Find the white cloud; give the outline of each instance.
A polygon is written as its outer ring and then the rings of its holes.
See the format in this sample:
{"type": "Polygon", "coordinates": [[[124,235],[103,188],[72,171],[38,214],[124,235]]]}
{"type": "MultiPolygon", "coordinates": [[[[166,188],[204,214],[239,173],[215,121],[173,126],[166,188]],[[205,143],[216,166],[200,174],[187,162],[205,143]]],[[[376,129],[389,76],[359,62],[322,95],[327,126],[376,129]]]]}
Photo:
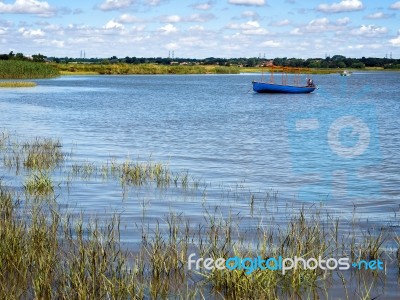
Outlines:
{"type": "Polygon", "coordinates": [[[240,5],[253,6],[253,5],[257,6],[261,6],[265,5],[265,0],[229,0],[228,2],[231,4],[240,5]]]}
{"type": "Polygon", "coordinates": [[[400,35],[396,38],[392,39],[389,41],[389,42],[393,45],[391,46],[400,47],[400,35]]]}
{"type": "Polygon", "coordinates": [[[319,18],[321,19],[316,19],[309,22],[310,23],[306,26],[306,30],[309,32],[323,32],[329,30],[329,25],[330,23],[328,19],[326,18],[319,18]]]}
{"type": "Polygon", "coordinates": [[[157,6],[161,4],[162,1],[163,3],[163,0],[147,0],[146,3],[147,5],[152,6],[157,6]]]}
{"type": "Polygon", "coordinates": [[[350,19],[346,18],[338,19],[335,23],[331,22],[328,18],[324,17],[324,18],[315,19],[310,21],[308,24],[301,27],[297,27],[290,31],[290,34],[298,36],[310,33],[323,33],[331,31],[339,31],[344,29],[343,26],[347,25],[350,21],[350,19]]]}
{"type": "Polygon", "coordinates": [[[27,38],[36,37],[41,37],[45,36],[45,33],[40,29],[27,29],[23,27],[22,27],[17,31],[22,34],[22,36],[27,38]]]}
{"type": "Polygon", "coordinates": [[[169,43],[165,45],[165,49],[170,50],[177,50],[179,47],[177,43],[169,43]]]}
{"type": "Polygon", "coordinates": [[[228,24],[227,27],[227,28],[232,29],[241,29],[246,30],[259,28],[261,27],[259,23],[256,21],[247,21],[249,22],[239,24],[235,23],[228,24]]]}
{"type": "Polygon", "coordinates": [[[350,49],[355,49],[359,50],[364,48],[366,46],[362,44],[357,44],[359,45],[351,45],[347,47],[350,49]]]}
{"type": "Polygon", "coordinates": [[[133,0],[105,0],[104,2],[99,5],[99,8],[104,11],[115,10],[123,9],[128,7],[131,5],[136,1],[133,0]]]}
{"type": "Polygon", "coordinates": [[[382,44],[378,44],[374,43],[376,44],[371,44],[367,45],[367,48],[372,49],[378,49],[383,48],[383,45],[382,44]]]}
{"type": "Polygon", "coordinates": [[[368,45],[362,44],[358,44],[356,45],[349,45],[348,48],[354,50],[354,49],[358,50],[363,49],[374,49],[374,50],[383,48],[383,45],[381,44],[366,44],[368,45]]]}
{"type": "Polygon", "coordinates": [[[204,31],[205,29],[204,27],[199,25],[197,25],[189,27],[189,30],[194,31],[204,31]]]}
{"type": "Polygon", "coordinates": [[[388,31],[389,30],[385,27],[381,27],[373,25],[362,25],[360,28],[352,30],[351,33],[351,34],[356,35],[367,37],[374,37],[386,34],[388,31]]]}
{"type": "Polygon", "coordinates": [[[352,22],[351,21],[350,18],[346,17],[338,19],[336,21],[337,26],[338,25],[343,26],[348,24],[352,22]]]}
{"type": "Polygon", "coordinates": [[[177,32],[179,30],[172,24],[166,24],[166,25],[160,28],[159,30],[164,34],[169,34],[177,32]]]}
{"type": "Polygon", "coordinates": [[[254,20],[257,19],[261,18],[260,17],[258,13],[253,11],[243,11],[241,15],[242,18],[250,18],[254,20]]]}
{"type": "Polygon", "coordinates": [[[207,22],[213,19],[215,19],[215,15],[211,13],[205,13],[201,14],[193,14],[188,17],[189,18],[184,18],[184,21],[191,22],[198,22],[202,23],[207,22]]]}
{"type": "Polygon", "coordinates": [[[193,8],[199,10],[207,10],[211,9],[212,5],[211,6],[211,2],[208,2],[204,3],[200,3],[192,5],[193,8]]]}
{"type": "Polygon", "coordinates": [[[266,41],[262,43],[261,44],[262,47],[265,47],[276,48],[281,46],[281,43],[276,41],[271,40],[267,40],[269,41],[266,41]]]}
{"type": "Polygon", "coordinates": [[[390,4],[390,8],[396,10],[400,10],[400,1],[398,1],[396,2],[391,5],[390,4]]]}
{"type": "Polygon", "coordinates": [[[373,13],[365,17],[367,19],[385,19],[390,18],[394,16],[394,14],[386,14],[382,12],[375,12],[377,13],[373,13]]]}
{"type": "Polygon", "coordinates": [[[35,14],[39,16],[46,17],[52,16],[54,14],[54,10],[47,2],[43,2],[35,0],[17,0],[12,4],[7,4],[2,1],[0,4],[0,13],[4,13],[25,14],[35,14]]]}
{"type": "Polygon", "coordinates": [[[6,34],[6,33],[8,29],[4,27],[0,27],[0,35],[2,35],[6,34]]]}
{"type": "Polygon", "coordinates": [[[52,45],[59,48],[63,48],[65,43],[64,41],[60,40],[51,40],[50,43],[52,45]]]}
{"type": "Polygon", "coordinates": [[[124,29],[124,25],[113,20],[110,20],[110,21],[106,23],[103,27],[103,28],[108,29],[124,29]]]}
{"type": "Polygon", "coordinates": [[[269,34],[269,31],[267,29],[263,28],[255,28],[257,29],[252,29],[244,30],[241,32],[245,35],[265,35],[269,34]]]}
{"type": "Polygon", "coordinates": [[[182,21],[182,18],[180,16],[176,15],[168,15],[170,16],[165,16],[161,18],[162,22],[169,23],[176,23],[182,21]]]}
{"type": "Polygon", "coordinates": [[[267,29],[261,27],[261,25],[256,21],[249,21],[245,23],[231,23],[226,26],[226,28],[231,29],[237,30],[241,30],[243,35],[265,35],[270,33],[267,29]]]}
{"type": "Polygon", "coordinates": [[[123,14],[118,18],[118,22],[123,23],[136,23],[143,22],[143,20],[135,16],[128,14],[123,14]]]}
{"type": "Polygon", "coordinates": [[[272,22],[271,25],[272,26],[280,27],[289,25],[291,22],[287,19],[279,21],[275,22],[272,22]]]}
{"type": "Polygon", "coordinates": [[[343,12],[358,11],[363,9],[364,7],[362,1],[358,0],[344,0],[338,3],[328,4],[320,4],[317,8],[317,10],[328,13],[338,13],[343,12]]]}
{"type": "Polygon", "coordinates": [[[297,35],[299,36],[304,34],[301,30],[301,29],[297,27],[298,28],[295,28],[292,30],[290,32],[291,35],[297,35]]]}
{"type": "Polygon", "coordinates": [[[398,31],[398,36],[395,38],[389,40],[390,44],[392,44],[392,46],[399,47],[400,47],[400,28],[398,31]]]}

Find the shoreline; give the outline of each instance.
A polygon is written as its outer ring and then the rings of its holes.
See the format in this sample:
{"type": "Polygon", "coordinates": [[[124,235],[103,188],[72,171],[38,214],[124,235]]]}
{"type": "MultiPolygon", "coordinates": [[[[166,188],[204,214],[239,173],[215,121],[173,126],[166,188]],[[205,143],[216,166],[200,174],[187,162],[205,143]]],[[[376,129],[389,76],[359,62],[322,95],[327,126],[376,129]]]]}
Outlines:
{"type": "MultiPolygon", "coordinates": [[[[247,68],[249,69],[242,70],[238,73],[177,73],[137,73],[115,74],[103,74],[96,72],[80,72],[60,71],[60,76],[118,76],[141,75],[183,75],[181,76],[188,75],[233,75],[256,74],[262,74],[263,72],[258,70],[258,71],[253,68],[247,68]]],[[[357,69],[345,69],[349,71],[356,73],[389,73],[391,72],[396,73],[400,72],[400,70],[396,69],[362,69],[364,70],[357,69]]],[[[325,75],[339,74],[345,70],[344,68],[339,70],[334,70],[326,72],[318,70],[314,70],[308,73],[305,72],[300,74],[325,75]]],[[[267,70],[263,73],[268,74],[271,72],[267,70]]],[[[277,72],[274,74],[281,74],[281,72],[277,72]]]]}

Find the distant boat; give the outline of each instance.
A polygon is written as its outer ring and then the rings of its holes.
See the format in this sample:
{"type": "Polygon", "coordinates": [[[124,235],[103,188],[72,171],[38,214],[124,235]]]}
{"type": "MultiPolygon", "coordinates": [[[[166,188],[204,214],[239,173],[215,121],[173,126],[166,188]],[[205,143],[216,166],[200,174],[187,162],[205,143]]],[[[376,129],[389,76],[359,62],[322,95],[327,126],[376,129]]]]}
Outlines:
{"type": "Polygon", "coordinates": [[[293,93],[297,94],[310,93],[314,91],[317,88],[311,78],[307,79],[307,85],[300,85],[300,68],[278,67],[274,66],[271,62],[267,66],[271,68],[271,73],[269,82],[263,81],[264,74],[262,73],[262,81],[252,81],[253,91],[259,93],[293,93]],[[274,78],[274,71],[281,72],[282,78],[282,83],[280,84],[275,83],[274,78]],[[288,84],[288,72],[294,73],[293,84],[294,85],[288,84]]]}
{"type": "Polygon", "coordinates": [[[350,72],[346,70],[345,70],[341,73],[339,74],[342,76],[351,76],[352,72],[350,72]]]}

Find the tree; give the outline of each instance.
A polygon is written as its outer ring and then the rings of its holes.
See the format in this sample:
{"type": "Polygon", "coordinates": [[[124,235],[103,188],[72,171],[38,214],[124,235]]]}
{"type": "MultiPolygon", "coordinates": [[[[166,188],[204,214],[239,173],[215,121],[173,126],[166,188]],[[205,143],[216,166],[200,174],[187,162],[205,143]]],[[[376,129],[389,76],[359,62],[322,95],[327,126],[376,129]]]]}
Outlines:
{"type": "Polygon", "coordinates": [[[351,66],[351,68],[362,69],[364,69],[365,68],[365,64],[361,62],[354,62],[351,66]]]}
{"type": "Polygon", "coordinates": [[[44,62],[46,57],[46,56],[43,55],[39,53],[40,54],[34,55],[32,55],[32,60],[35,62],[44,62]]]}
{"type": "Polygon", "coordinates": [[[15,59],[18,60],[26,60],[26,59],[23,54],[24,53],[18,53],[15,55],[15,59]]]}
{"type": "Polygon", "coordinates": [[[346,68],[346,64],[342,61],[341,61],[337,63],[337,67],[340,68],[346,68]]]}

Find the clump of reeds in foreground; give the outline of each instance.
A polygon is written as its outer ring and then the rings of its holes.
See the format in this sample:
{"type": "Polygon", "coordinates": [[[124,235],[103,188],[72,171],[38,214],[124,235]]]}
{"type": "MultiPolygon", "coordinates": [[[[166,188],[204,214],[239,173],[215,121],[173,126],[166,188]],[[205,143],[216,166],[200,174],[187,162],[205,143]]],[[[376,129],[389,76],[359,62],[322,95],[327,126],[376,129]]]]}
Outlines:
{"type": "MultiPolygon", "coordinates": [[[[331,238],[337,235],[338,227],[330,226],[318,215],[307,215],[303,210],[287,224],[275,228],[268,224],[261,224],[251,232],[242,231],[240,221],[232,218],[223,218],[204,211],[205,225],[192,224],[184,217],[172,214],[167,217],[165,224],[156,225],[155,229],[150,229],[148,224],[142,224],[142,240],[132,253],[120,247],[120,220],[116,215],[107,221],[89,220],[84,221],[84,216],[74,219],[71,214],[61,211],[55,202],[29,201],[24,205],[11,191],[0,184],[0,298],[73,299],[152,299],[187,298],[194,299],[213,296],[229,299],[273,299],[302,297],[317,298],[326,292],[324,282],[329,282],[331,274],[320,270],[291,270],[284,274],[278,271],[258,270],[249,275],[243,270],[213,270],[209,272],[202,269],[196,271],[188,269],[187,260],[190,253],[195,252],[198,257],[208,258],[251,257],[305,257],[330,257],[339,251],[339,242],[331,238]]],[[[33,179],[32,193],[42,193],[38,187],[39,177],[33,179]]],[[[366,280],[366,287],[371,285],[366,280]]]]}
{"type": "Polygon", "coordinates": [[[47,196],[53,193],[54,191],[54,187],[53,182],[50,175],[48,173],[44,172],[34,172],[27,178],[24,186],[25,190],[29,195],[36,196],[47,196]]]}
{"type": "Polygon", "coordinates": [[[15,170],[17,174],[18,174],[23,166],[26,170],[34,170],[38,171],[43,170],[51,170],[62,164],[65,159],[65,155],[62,151],[62,146],[59,140],[50,138],[41,138],[37,137],[31,140],[22,142],[5,132],[0,134],[0,152],[2,155],[3,165],[9,169],[15,170]]]}
{"type": "Polygon", "coordinates": [[[14,82],[8,81],[6,82],[0,82],[0,88],[11,88],[28,87],[33,87],[37,86],[37,83],[33,82],[25,82],[27,81],[19,82],[14,82]]]}
{"type": "Polygon", "coordinates": [[[31,203],[28,211],[21,206],[19,202],[14,200],[15,195],[0,185],[0,299],[7,299],[32,298],[39,299],[101,299],[105,298],[116,299],[136,299],[140,294],[140,290],[136,289],[137,276],[138,272],[128,267],[128,255],[122,251],[117,240],[119,228],[117,220],[113,219],[103,230],[96,222],[84,226],[81,222],[73,223],[69,217],[62,218],[56,209],[45,209],[42,204],[31,203]]]}
{"type": "Polygon", "coordinates": [[[48,138],[36,138],[29,142],[22,144],[22,148],[24,156],[24,165],[27,169],[38,170],[46,169],[51,169],[62,163],[64,160],[64,155],[61,149],[62,147],[60,141],[48,138]]]}

